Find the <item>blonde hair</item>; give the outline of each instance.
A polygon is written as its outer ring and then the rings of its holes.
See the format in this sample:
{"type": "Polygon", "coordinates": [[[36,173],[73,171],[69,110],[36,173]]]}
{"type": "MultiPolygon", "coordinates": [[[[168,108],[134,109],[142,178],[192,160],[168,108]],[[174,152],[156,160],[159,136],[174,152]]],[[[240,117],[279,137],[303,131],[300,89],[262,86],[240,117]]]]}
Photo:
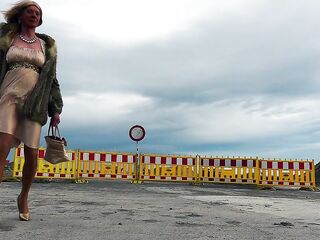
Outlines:
{"type": "Polygon", "coordinates": [[[34,6],[37,7],[40,11],[40,16],[39,27],[42,23],[42,10],[40,6],[35,1],[27,0],[22,0],[13,5],[9,10],[3,12],[4,17],[7,23],[13,23],[20,24],[20,19],[19,21],[20,16],[25,9],[30,6],[34,6]]]}

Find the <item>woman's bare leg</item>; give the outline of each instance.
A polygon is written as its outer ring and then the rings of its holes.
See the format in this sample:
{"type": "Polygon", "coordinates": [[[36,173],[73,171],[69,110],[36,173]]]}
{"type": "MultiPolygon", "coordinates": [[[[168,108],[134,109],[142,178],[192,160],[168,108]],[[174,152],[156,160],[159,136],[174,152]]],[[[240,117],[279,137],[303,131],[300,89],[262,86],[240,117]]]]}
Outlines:
{"type": "Polygon", "coordinates": [[[37,164],[38,153],[38,149],[32,148],[30,148],[26,146],[24,146],[25,162],[23,167],[22,182],[22,187],[20,195],[20,209],[21,213],[27,213],[29,212],[28,205],[28,196],[32,182],[34,178],[36,172],[37,164]]]}
{"type": "Polygon", "coordinates": [[[4,168],[6,159],[10,151],[11,146],[14,140],[14,138],[12,135],[4,133],[0,133],[0,182],[2,181],[3,173],[4,168]]]}

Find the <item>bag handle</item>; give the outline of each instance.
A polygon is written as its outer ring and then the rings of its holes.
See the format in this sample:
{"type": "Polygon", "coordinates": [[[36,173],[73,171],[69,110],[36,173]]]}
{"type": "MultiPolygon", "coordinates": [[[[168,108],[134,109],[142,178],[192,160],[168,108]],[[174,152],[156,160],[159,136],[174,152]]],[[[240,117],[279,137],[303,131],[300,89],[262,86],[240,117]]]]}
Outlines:
{"type": "Polygon", "coordinates": [[[59,137],[61,140],[61,137],[58,126],[56,125],[55,127],[52,123],[52,121],[51,119],[48,130],[48,134],[47,134],[49,137],[50,131],[51,129],[51,135],[52,133],[51,137],[52,136],[55,138],[59,137]]]}

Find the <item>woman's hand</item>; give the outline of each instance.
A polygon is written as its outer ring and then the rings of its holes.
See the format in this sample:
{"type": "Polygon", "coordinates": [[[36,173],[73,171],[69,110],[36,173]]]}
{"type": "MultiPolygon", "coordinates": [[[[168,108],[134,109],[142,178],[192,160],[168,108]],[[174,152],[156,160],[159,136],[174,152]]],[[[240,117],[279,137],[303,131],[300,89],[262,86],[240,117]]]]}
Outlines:
{"type": "Polygon", "coordinates": [[[59,113],[55,113],[55,114],[51,119],[51,123],[53,126],[57,126],[60,122],[60,114],[59,113]]]}

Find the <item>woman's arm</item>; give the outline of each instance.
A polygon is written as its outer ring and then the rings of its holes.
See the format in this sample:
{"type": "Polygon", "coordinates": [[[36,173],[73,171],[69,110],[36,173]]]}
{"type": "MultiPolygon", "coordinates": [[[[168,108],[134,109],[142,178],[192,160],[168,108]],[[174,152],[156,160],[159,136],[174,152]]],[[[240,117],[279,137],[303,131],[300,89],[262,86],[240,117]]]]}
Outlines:
{"type": "Polygon", "coordinates": [[[54,72],[53,80],[52,84],[49,98],[48,109],[48,116],[52,118],[51,120],[53,124],[54,125],[58,125],[60,122],[60,113],[62,112],[63,102],[60,90],[60,86],[58,80],[57,81],[55,70],[54,72]]]}

